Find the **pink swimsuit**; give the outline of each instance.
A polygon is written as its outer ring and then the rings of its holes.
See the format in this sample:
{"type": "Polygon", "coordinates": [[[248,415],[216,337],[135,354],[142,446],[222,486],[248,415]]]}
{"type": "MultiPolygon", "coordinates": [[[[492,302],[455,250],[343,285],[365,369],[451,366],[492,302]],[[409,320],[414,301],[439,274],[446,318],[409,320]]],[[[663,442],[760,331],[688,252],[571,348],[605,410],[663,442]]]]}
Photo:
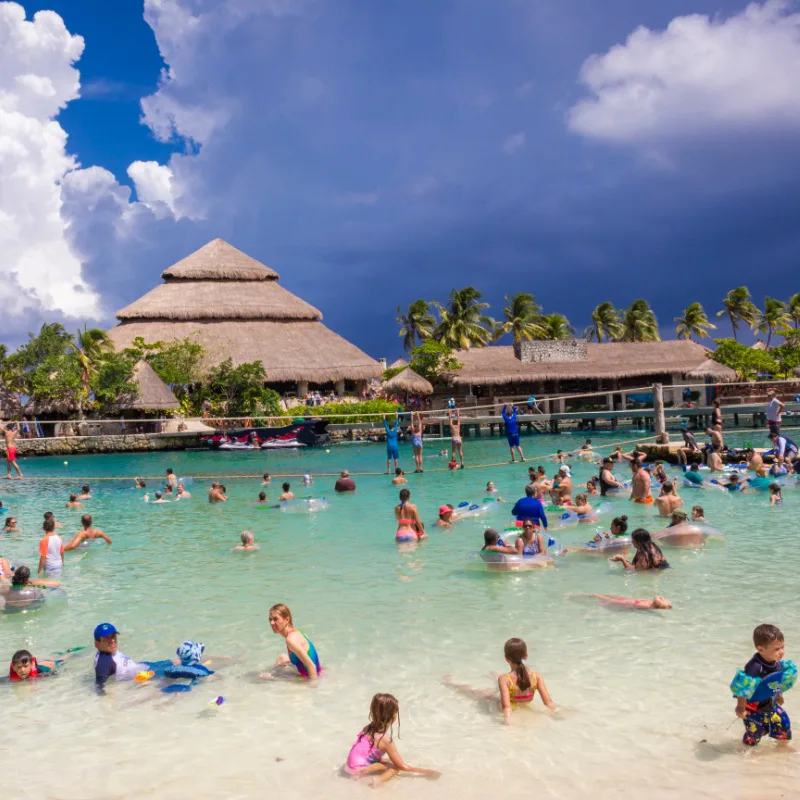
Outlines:
{"type": "Polygon", "coordinates": [[[352,747],[348,756],[346,767],[347,772],[351,774],[356,774],[372,764],[379,762],[383,756],[383,752],[377,745],[381,740],[385,734],[382,734],[375,737],[375,745],[371,743],[369,736],[361,732],[356,741],[352,747]]]}

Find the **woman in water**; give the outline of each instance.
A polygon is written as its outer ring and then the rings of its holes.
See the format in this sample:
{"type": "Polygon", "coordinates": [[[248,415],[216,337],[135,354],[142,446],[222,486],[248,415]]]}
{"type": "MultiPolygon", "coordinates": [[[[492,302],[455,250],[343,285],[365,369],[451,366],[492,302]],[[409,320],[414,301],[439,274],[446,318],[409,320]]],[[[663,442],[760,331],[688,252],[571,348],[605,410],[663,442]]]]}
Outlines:
{"type": "Polygon", "coordinates": [[[669,565],[661,550],[653,541],[649,532],[641,528],[632,532],[632,542],[636,550],[632,563],[620,554],[613,557],[609,561],[622,563],[626,570],[642,571],[667,568],[669,565]]]}
{"type": "MultiPolygon", "coordinates": [[[[552,711],[557,711],[557,707],[550,696],[543,677],[526,666],[528,655],[527,645],[521,638],[511,638],[504,643],[504,657],[511,671],[498,677],[498,685],[500,696],[500,704],[505,722],[509,724],[513,708],[517,705],[531,703],[537,691],[545,706],[552,711]]],[[[446,684],[468,695],[481,700],[496,697],[493,692],[477,690],[467,685],[454,683],[451,676],[446,676],[444,680],[446,684]]]]}
{"type": "Polygon", "coordinates": [[[5,533],[16,533],[21,532],[17,526],[17,522],[16,518],[10,516],[5,519],[5,525],[2,532],[5,533]]]}
{"type": "MultiPolygon", "coordinates": [[[[294,627],[291,611],[286,605],[281,603],[271,607],[269,611],[269,622],[273,632],[284,637],[287,647],[287,654],[281,654],[276,661],[276,666],[294,666],[303,679],[315,680],[321,675],[322,669],[317,652],[312,642],[294,627]]],[[[261,677],[271,677],[269,674],[261,677]]]]}
{"type": "Polygon", "coordinates": [[[412,446],[415,462],[415,473],[420,473],[424,471],[422,459],[423,457],[423,427],[421,417],[419,412],[412,412],[411,417],[411,426],[412,446]]]}
{"type": "Polygon", "coordinates": [[[399,496],[400,503],[396,505],[394,511],[398,526],[396,533],[396,541],[400,542],[415,541],[426,538],[427,536],[416,505],[409,503],[410,497],[410,490],[406,488],[400,490],[399,496]]]}
{"type": "Polygon", "coordinates": [[[525,519],[522,524],[522,534],[515,540],[515,549],[518,555],[529,557],[546,553],[544,542],[532,519],[525,519]]]}
{"type": "Polygon", "coordinates": [[[593,511],[592,507],[588,502],[586,495],[582,493],[577,495],[573,505],[569,506],[569,509],[577,514],[579,518],[578,522],[589,522],[592,520],[585,518],[591,515],[593,511]]]}
{"type": "Polygon", "coordinates": [[[600,493],[596,487],[595,478],[590,478],[586,484],[586,494],[589,496],[599,495],[600,493]]]}
{"type": "Polygon", "coordinates": [[[383,783],[403,772],[438,778],[440,773],[434,770],[416,767],[406,764],[400,755],[392,738],[392,730],[394,722],[399,720],[399,704],[396,698],[390,694],[379,693],[373,696],[370,706],[370,721],[359,734],[349,753],[344,770],[355,779],[373,776],[373,786],[383,783]],[[388,755],[388,762],[383,760],[388,755]]]}

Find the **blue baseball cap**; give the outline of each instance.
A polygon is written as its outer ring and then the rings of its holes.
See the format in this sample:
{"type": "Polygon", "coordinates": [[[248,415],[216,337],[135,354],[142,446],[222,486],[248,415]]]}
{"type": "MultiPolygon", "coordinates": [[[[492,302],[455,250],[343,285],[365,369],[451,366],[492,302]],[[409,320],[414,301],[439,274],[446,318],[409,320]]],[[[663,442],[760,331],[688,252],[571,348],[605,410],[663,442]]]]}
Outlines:
{"type": "Polygon", "coordinates": [[[112,623],[101,623],[94,630],[94,640],[98,640],[102,638],[117,634],[119,633],[112,623]]]}

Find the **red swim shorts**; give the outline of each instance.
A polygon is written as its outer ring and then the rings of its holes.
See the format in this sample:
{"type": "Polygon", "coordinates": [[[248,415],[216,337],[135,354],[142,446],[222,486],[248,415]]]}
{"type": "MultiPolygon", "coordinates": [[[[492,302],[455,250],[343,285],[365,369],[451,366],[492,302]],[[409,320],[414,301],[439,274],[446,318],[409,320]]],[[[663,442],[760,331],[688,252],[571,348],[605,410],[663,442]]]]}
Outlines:
{"type": "Polygon", "coordinates": [[[11,462],[16,460],[17,452],[16,447],[9,447],[7,451],[7,461],[11,462]]]}

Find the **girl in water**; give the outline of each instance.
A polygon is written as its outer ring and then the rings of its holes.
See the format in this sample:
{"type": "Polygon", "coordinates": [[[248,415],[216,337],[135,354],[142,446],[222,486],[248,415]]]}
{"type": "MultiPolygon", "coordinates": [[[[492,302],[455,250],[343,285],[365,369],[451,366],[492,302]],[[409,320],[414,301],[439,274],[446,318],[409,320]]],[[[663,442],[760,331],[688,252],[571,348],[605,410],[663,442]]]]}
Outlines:
{"type": "Polygon", "coordinates": [[[773,506],[783,506],[783,501],[781,487],[780,483],[774,482],[769,486],[770,500],[770,504],[773,506]]]}
{"type": "Polygon", "coordinates": [[[411,428],[412,446],[415,462],[415,473],[420,473],[424,471],[422,459],[423,445],[423,427],[421,417],[419,412],[412,412],[411,417],[411,428]]]}
{"type": "Polygon", "coordinates": [[[589,496],[599,495],[600,493],[596,487],[595,479],[591,478],[586,482],[586,494],[589,496]]]}
{"type": "Polygon", "coordinates": [[[390,694],[379,693],[373,696],[370,706],[370,721],[358,735],[349,753],[344,770],[355,779],[373,776],[373,786],[383,783],[403,772],[438,778],[440,773],[434,770],[407,765],[402,758],[392,738],[393,724],[397,719],[399,728],[399,704],[396,698],[390,694]],[[384,756],[388,756],[388,761],[384,761],[384,756]]]}
{"type": "MultiPolygon", "coordinates": [[[[294,627],[291,611],[286,605],[281,603],[271,607],[269,611],[269,622],[273,632],[284,637],[287,647],[287,654],[281,654],[276,661],[276,666],[294,666],[302,679],[315,680],[321,675],[322,671],[319,657],[312,642],[294,627]]],[[[272,678],[271,673],[261,674],[261,678],[272,678]]]]}
{"type": "Polygon", "coordinates": [[[400,491],[399,495],[400,503],[395,507],[394,511],[398,526],[396,533],[396,542],[408,542],[415,541],[427,538],[417,507],[413,504],[409,503],[410,497],[410,490],[405,488],[400,491]]]}
{"type": "MultiPolygon", "coordinates": [[[[531,703],[537,691],[546,707],[555,712],[557,708],[550,695],[542,676],[526,667],[528,652],[526,643],[520,638],[511,638],[504,643],[504,657],[511,670],[497,678],[500,697],[500,704],[506,724],[510,722],[512,711],[516,705],[531,703]]],[[[447,685],[472,697],[482,700],[496,697],[493,692],[477,690],[467,685],[454,683],[451,676],[446,676],[444,680],[447,685]]]]}
{"type": "Polygon", "coordinates": [[[632,543],[637,551],[631,563],[623,555],[617,555],[611,558],[610,562],[621,562],[626,570],[646,571],[647,570],[668,568],[669,564],[658,546],[652,540],[649,532],[641,528],[632,532],[632,543]]]}
{"type": "Polygon", "coordinates": [[[522,526],[522,534],[515,540],[515,549],[518,555],[525,556],[533,556],[547,553],[542,536],[536,529],[534,522],[530,519],[524,519],[522,526]]]}

